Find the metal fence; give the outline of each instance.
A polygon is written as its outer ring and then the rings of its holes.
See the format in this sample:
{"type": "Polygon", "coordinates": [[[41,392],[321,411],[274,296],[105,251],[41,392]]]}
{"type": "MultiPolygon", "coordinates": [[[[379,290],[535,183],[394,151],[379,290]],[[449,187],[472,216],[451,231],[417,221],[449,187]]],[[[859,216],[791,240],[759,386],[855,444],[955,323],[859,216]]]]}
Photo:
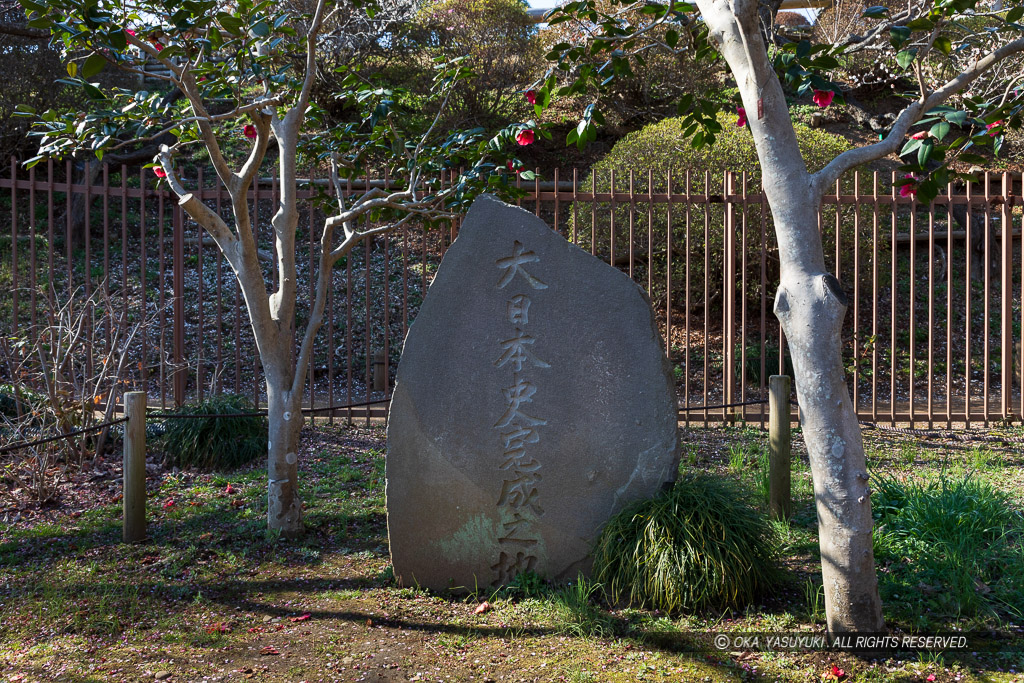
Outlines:
{"type": "MultiPolygon", "coordinates": [[[[831,268],[852,296],[845,324],[844,359],[856,407],[863,420],[948,426],[1023,418],[1024,352],[1020,174],[987,174],[976,183],[950,188],[927,206],[900,194],[893,176],[862,172],[845,177],[824,201],[819,220],[831,268]]],[[[222,391],[262,397],[261,372],[245,309],[234,277],[211,241],[204,237],[150,173],[103,166],[99,175],[64,164],[40,165],[26,172],[13,160],[0,180],[0,221],[10,217],[0,234],[0,286],[11,293],[0,306],[0,332],[9,337],[34,334],[66,297],[103,295],[114,307],[91,321],[83,341],[87,358],[110,353],[111,309],[142,327],[131,346],[121,389],[144,388],[161,408],[222,391]],[[72,180],[97,175],[97,185],[72,180]]],[[[767,406],[716,407],[764,400],[768,375],[791,372],[784,338],[770,309],[778,280],[778,257],[770,211],[754,179],[743,174],[628,175],[555,171],[519,185],[518,204],[536,213],[573,242],[629,274],[650,296],[676,374],[681,418],[685,423],[766,422],[767,406]]],[[[438,229],[415,226],[366,241],[334,270],[326,324],[318,338],[307,389],[307,405],[319,407],[380,401],[389,395],[403,339],[445,250],[458,234],[457,221],[438,229]]],[[[308,294],[323,215],[308,201],[300,222],[300,299],[308,294]]],[[[230,221],[230,208],[212,173],[189,172],[198,196],[230,221]]],[[[250,197],[255,225],[266,224],[276,204],[279,189],[272,180],[254,184],[250,197]]],[[[383,416],[387,407],[377,405],[323,412],[332,419],[383,416]]],[[[268,278],[274,267],[270,229],[256,232],[268,278]]],[[[326,191],[312,173],[299,197],[309,200],[326,191]]],[[[359,192],[370,180],[348,182],[345,192],[359,192]]],[[[0,367],[0,383],[17,379],[0,367]]]]}

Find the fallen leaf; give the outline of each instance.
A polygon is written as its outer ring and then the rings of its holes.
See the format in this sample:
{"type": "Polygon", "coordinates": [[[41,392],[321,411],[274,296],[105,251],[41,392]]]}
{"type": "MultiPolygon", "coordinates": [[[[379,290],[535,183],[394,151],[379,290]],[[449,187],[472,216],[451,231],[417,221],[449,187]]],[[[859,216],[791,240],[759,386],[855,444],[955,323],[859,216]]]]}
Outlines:
{"type": "Polygon", "coordinates": [[[260,651],[260,656],[275,655],[280,655],[279,651],[274,647],[269,645],[263,647],[260,651]]]}
{"type": "Polygon", "coordinates": [[[289,621],[294,622],[300,622],[308,620],[312,617],[310,613],[303,613],[302,615],[294,617],[288,617],[289,621]]]}

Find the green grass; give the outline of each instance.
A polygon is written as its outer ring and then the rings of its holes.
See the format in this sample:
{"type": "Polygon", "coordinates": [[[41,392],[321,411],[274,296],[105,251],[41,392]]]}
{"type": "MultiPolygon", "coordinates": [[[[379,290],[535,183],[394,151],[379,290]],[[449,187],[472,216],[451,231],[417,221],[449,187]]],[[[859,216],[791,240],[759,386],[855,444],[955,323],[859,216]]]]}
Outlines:
{"type": "Polygon", "coordinates": [[[884,475],[877,478],[873,509],[877,525],[875,536],[876,557],[884,566],[880,586],[883,600],[896,610],[918,621],[982,616],[1016,619],[1024,617],[1024,520],[1005,494],[977,476],[947,477],[944,472],[936,481],[924,482],[884,475]],[[922,615],[922,602],[931,616],[922,615]]]}

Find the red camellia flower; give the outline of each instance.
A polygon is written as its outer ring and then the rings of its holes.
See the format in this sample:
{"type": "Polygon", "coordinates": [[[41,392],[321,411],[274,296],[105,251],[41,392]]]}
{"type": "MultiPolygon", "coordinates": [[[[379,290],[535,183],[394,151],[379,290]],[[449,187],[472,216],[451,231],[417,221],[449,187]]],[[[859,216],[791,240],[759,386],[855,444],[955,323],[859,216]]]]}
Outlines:
{"type": "Polygon", "coordinates": [[[995,136],[999,133],[998,128],[1003,125],[1004,121],[1000,120],[993,123],[986,125],[986,130],[990,136],[995,136]]]}
{"type": "Polygon", "coordinates": [[[130,29],[126,29],[126,33],[134,37],[135,35],[136,37],[136,33],[134,30],[130,29]]]}
{"type": "Polygon", "coordinates": [[[738,116],[736,124],[737,127],[743,127],[747,125],[747,121],[745,109],[744,107],[737,107],[736,111],[737,111],[738,116]]]}
{"type": "Polygon", "coordinates": [[[530,104],[536,104],[536,93],[533,89],[526,91],[525,96],[530,104]]]}
{"type": "Polygon", "coordinates": [[[903,178],[912,180],[912,182],[905,184],[900,187],[900,197],[916,196],[917,188],[917,177],[912,174],[907,174],[903,178]]]}
{"type": "Polygon", "coordinates": [[[225,489],[225,493],[229,495],[230,495],[236,492],[236,489],[229,483],[228,483],[225,489]]]}
{"type": "Polygon", "coordinates": [[[832,103],[835,93],[832,91],[825,91],[815,90],[812,100],[813,98],[814,103],[823,108],[827,107],[832,103]]]}
{"type": "Polygon", "coordinates": [[[163,50],[164,47],[163,44],[158,41],[154,40],[153,45],[158,52],[163,50]]]}
{"type": "Polygon", "coordinates": [[[248,124],[244,126],[243,131],[246,138],[251,139],[257,139],[257,130],[253,124],[248,124]]]}
{"type": "Polygon", "coordinates": [[[520,173],[520,169],[515,168],[514,163],[510,160],[506,162],[506,166],[509,172],[513,172],[517,174],[520,173]]]}
{"type": "Polygon", "coordinates": [[[165,170],[162,167],[158,166],[153,169],[155,175],[159,178],[165,178],[167,175],[165,170]]]}
{"type": "Polygon", "coordinates": [[[935,674],[929,674],[929,676],[925,679],[930,683],[932,683],[937,680],[935,674]]]}
{"type": "Polygon", "coordinates": [[[175,505],[175,501],[172,499],[167,499],[165,503],[161,506],[165,509],[169,509],[175,505]]]}
{"type": "Polygon", "coordinates": [[[920,140],[925,138],[929,134],[925,131],[921,131],[917,133],[916,133],[911,136],[911,139],[920,140]]]}
{"type": "Polygon", "coordinates": [[[526,128],[520,131],[516,136],[516,140],[519,145],[524,146],[532,144],[535,139],[535,132],[531,129],[526,128]]]}

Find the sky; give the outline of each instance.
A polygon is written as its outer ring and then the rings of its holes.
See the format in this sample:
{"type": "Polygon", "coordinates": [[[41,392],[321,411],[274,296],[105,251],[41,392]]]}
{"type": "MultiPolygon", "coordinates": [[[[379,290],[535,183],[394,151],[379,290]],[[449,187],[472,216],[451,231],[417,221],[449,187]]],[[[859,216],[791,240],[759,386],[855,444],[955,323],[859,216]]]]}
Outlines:
{"type": "MultiPolygon", "coordinates": [[[[562,0],[527,0],[530,7],[533,8],[542,8],[547,9],[555,6],[559,4],[562,0]]],[[[796,11],[806,16],[810,19],[814,18],[816,11],[807,9],[799,9],[794,11],[796,11]]]]}

